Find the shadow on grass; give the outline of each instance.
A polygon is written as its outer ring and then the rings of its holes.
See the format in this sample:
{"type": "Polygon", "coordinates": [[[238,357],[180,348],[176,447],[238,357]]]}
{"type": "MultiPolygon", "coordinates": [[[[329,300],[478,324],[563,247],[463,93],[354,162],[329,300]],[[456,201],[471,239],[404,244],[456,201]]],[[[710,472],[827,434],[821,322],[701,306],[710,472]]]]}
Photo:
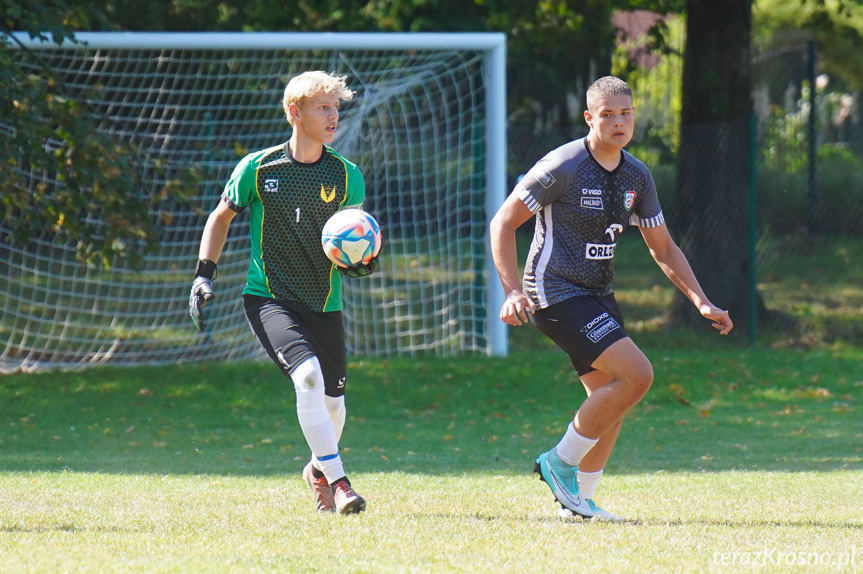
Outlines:
{"type": "MultiPolygon", "coordinates": [[[[128,369],[106,368],[0,377],[0,472],[59,471],[122,473],[245,475],[273,476],[298,474],[310,456],[296,420],[293,387],[267,363],[218,363],[128,369]]],[[[608,470],[618,474],[685,471],[765,470],[810,471],[863,468],[863,423],[858,411],[862,377],[860,352],[726,349],[650,350],[657,381],[644,401],[630,412],[608,470]]],[[[348,419],[341,445],[348,472],[398,472],[432,474],[490,473],[531,475],[535,456],[555,445],[585,394],[562,352],[516,353],[505,359],[481,357],[358,360],[351,363],[347,397],[348,419]]]]}
{"type": "MultiPolygon", "coordinates": [[[[651,527],[655,526],[688,528],[694,526],[704,526],[737,529],[742,528],[749,530],[755,528],[774,527],[811,529],[820,528],[835,530],[863,531],[863,523],[846,521],[804,520],[762,520],[745,518],[740,520],[716,520],[706,519],[676,520],[629,519],[614,523],[614,527],[626,526],[633,527],[651,527]]],[[[577,517],[562,519],[557,516],[539,516],[515,515],[510,512],[497,514],[490,511],[486,513],[467,513],[463,514],[437,513],[414,513],[409,515],[417,519],[425,519],[432,518],[445,520],[454,518],[475,520],[485,522],[516,522],[558,524],[562,521],[571,524],[592,527],[599,523],[577,517]]]]}
{"type": "Polygon", "coordinates": [[[735,528],[769,527],[802,528],[809,530],[813,528],[822,528],[834,530],[840,530],[863,531],[863,524],[852,522],[832,522],[820,520],[790,520],[786,521],[772,520],[756,520],[746,519],[737,521],[729,520],[720,520],[694,519],[692,520],[652,521],[642,521],[639,523],[646,526],[657,525],[673,527],[708,526],[735,528]]]}

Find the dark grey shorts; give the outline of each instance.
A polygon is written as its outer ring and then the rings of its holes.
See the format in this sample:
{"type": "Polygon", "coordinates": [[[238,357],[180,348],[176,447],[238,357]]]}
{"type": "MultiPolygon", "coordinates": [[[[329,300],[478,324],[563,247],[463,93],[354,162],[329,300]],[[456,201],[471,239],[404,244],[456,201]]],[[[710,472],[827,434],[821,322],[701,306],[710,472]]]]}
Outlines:
{"type": "Polygon", "coordinates": [[[627,337],[621,312],[613,294],[605,296],[575,296],[543,309],[537,309],[530,319],[538,329],[567,353],[579,377],[595,369],[591,365],[606,349],[619,340],[627,337]]]}
{"type": "Polygon", "coordinates": [[[297,366],[311,357],[318,357],[324,377],[326,395],[333,397],[344,395],[346,379],[346,356],[345,335],[341,311],[314,312],[304,307],[280,300],[245,294],[243,298],[246,320],[269,356],[288,379],[297,366]]]}

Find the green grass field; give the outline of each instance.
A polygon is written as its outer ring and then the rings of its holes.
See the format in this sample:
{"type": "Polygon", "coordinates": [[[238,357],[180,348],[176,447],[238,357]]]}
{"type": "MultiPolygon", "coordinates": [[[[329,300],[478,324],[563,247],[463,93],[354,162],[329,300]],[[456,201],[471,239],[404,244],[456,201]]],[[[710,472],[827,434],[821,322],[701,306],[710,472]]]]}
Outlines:
{"type": "Polygon", "coordinates": [[[608,510],[629,518],[625,525],[560,520],[550,492],[532,473],[534,456],[556,444],[585,394],[565,357],[529,326],[510,330],[510,357],[354,359],[349,366],[348,421],[342,444],[344,461],[357,490],[368,499],[368,511],[356,517],[318,516],[300,473],[309,455],[295,418],[293,387],[268,363],[193,364],[133,369],[99,367],[80,371],[0,376],[0,572],[660,572],[863,572],[863,330],[863,272],[853,264],[863,252],[863,243],[842,240],[807,243],[809,251],[787,242],[768,250],[758,284],[769,305],[800,318],[798,333],[764,332],[757,347],[746,348],[744,332],[721,338],[708,326],[700,332],[665,329],[660,320],[672,290],[637,239],[621,242],[616,287],[632,335],[654,363],[655,384],[645,399],[632,410],[595,498],[608,510]]]}
{"type": "Polygon", "coordinates": [[[505,359],[488,358],[367,360],[351,362],[344,458],[357,490],[368,499],[368,511],[354,517],[318,516],[300,473],[308,454],[294,415],[292,389],[265,363],[198,365],[136,369],[98,368],[76,372],[9,375],[0,381],[0,572],[541,572],[556,569],[603,572],[844,572],[863,567],[863,423],[860,416],[863,354],[858,350],[741,350],[729,344],[710,350],[647,350],[656,368],[656,383],[646,399],[633,410],[596,497],[604,507],[631,520],[623,525],[560,521],[550,493],[531,473],[533,457],[555,444],[584,395],[565,358],[556,351],[517,352],[505,359]]]}

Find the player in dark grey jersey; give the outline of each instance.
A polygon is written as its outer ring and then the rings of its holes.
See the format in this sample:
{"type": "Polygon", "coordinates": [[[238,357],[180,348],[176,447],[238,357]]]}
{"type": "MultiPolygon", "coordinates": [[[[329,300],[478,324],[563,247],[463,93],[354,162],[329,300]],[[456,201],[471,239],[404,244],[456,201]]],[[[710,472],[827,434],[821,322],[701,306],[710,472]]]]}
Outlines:
{"type": "Polygon", "coordinates": [[[594,82],[587,91],[588,110],[583,113],[590,130],[587,136],[551,151],[525,175],[493,218],[490,229],[492,254],[506,295],[499,317],[513,327],[531,321],[567,353],[588,394],[558,445],[537,458],[535,468],[562,506],[561,516],[578,515],[596,520],[622,520],[595,504],[592,497],[619,433],[623,415],[643,397],[653,382],[652,364],[628,336],[612,290],[614,249],[623,232],[632,224],[638,227],[657,265],[722,335],[734,327],[728,313],[710,302],[699,285],[684,254],[669,236],[651,174],[645,165],[623,150],[633,135],[635,109],[629,85],[610,75],[594,82]],[[515,230],[532,217],[536,218],[534,235],[525,267],[523,285],[518,276],[515,230]]]}
{"type": "MultiPolygon", "coordinates": [[[[345,422],[346,352],[342,320],[341,277],[324,253],[320,241],[322,228],[329,217],[344,207],[362,207],[365,189],[360,170],[325,144],[333,141],[338,122],[340,101],[353,98],[344,77],[313,70],[291,78],[286,87],[282,106],[293,131],[289,142],[249,154],[239,162],[226,186],[220,202],[207,219],[200,246],[199,260],[190,297],[190,316],[200,331],[204,326],[203,305],[214,297],[211,283],[233,217],[249,207],[251,252],[247,284],[243,291],[244,309],[248,323],[273,362],[292,381],[296,392],[298,422],[313,455],[302,475],[315,494],[315,507],[322,512],[357,513],[365,510],[366,501],[354,491],[344,471],[338,445],[345,422]]],[[[368,275],[377,269],[376,259],[368,264],[340,270],[353,277],[368,275]]]]}

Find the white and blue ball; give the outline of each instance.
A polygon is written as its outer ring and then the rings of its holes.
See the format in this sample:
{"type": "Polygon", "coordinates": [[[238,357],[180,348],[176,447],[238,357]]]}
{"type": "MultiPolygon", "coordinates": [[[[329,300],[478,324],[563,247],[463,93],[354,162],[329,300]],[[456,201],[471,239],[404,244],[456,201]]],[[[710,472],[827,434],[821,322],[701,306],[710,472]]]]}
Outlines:
{"type": "Polygon", "coordinates": [[[324,253],[336,265],[343,268],[368,263],[379,253],[382,245],[382,237],[379,224],[370,214],[360,209],[348,208],[335,213],[326,223],[323,228],[321,240],[324,253]]]}

